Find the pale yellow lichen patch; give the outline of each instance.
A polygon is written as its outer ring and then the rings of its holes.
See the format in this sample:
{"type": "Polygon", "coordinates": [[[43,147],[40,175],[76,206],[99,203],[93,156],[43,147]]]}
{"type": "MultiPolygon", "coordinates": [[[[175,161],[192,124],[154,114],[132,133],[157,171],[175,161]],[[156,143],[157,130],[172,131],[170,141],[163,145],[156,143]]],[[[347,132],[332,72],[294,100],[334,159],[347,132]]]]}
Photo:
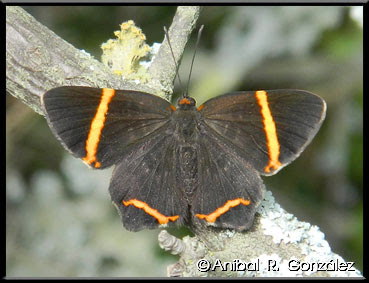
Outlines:
{"type": "Polygon", "coordinates": [[[136,27],[134,21],[130,20],[120,25],[121,30],[113,32],[117,39],[110,39],[101,45],[103,51],[102,58],[102,63],[112,69],[113,73],[120,76],[124,76],[126,79],[139,80],[143,82],[147,81],[148,77],[145,67],[139,64],[141,59],[150,53],[150,47],[145,43],[146,37],[140,28],[136,27]]]}

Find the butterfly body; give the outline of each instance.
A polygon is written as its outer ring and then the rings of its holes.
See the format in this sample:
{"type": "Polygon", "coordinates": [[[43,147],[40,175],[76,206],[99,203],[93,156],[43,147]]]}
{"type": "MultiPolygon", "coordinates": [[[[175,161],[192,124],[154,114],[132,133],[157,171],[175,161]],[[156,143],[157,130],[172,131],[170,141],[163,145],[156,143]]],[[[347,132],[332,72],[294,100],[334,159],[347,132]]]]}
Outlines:
{"type": "Polygon", "coordinates": [[[299,156],[317,132],[325,116],[326,106],[324,100],[309,92],[294,90],[254,91],[230,93],[211,99],[198,107],[192,97],[181,97],[176,108],[165,100],[150,94],[134,91],[91,88],[87,87],[58,87],[44,94],[42,101],[47,120],[53,132],[65,147],[75,156],[81,159],[92,168],[101,169],[114,165],[115,167],[109,188],[110,195],[121,216],[124,226],[129,230],[136,231],[146,228],[204,224],[222,228],[231,228],[243,231],[251,226],[258,206],[262,199],[263,185],[260,175],[272,175],[299,156]]]}

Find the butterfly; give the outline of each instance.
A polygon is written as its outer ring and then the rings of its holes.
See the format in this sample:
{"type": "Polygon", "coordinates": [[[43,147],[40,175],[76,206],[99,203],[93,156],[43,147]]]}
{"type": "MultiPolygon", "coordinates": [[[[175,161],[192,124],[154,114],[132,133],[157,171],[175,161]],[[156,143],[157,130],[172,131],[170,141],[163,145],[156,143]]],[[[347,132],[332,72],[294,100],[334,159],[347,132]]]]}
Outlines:
{"type": "Polygon", "coordinates": [[[326,103],[322,98],[310,92],[299,90],[264,90],[227,93],[211,99],[197,107],[194,98],[183,95],[175,106],[160,97],[144,92],[75,86],[62,86],[47,91],[42,97],[42,105],[48,123],[53,133],[66,149],[76,157],[82,159],[90,168],[103,169],[115,165],[109,188],[112,201],[119,211],[124,227],[131,231],[183,225],[196,226],[207,225],[220,228],[229,228],[243,231],[251,227],[257,209],[263,197],[263,183],[260,175],[272,175],[297,158],[317,133],[325,117],[326,103]]]}

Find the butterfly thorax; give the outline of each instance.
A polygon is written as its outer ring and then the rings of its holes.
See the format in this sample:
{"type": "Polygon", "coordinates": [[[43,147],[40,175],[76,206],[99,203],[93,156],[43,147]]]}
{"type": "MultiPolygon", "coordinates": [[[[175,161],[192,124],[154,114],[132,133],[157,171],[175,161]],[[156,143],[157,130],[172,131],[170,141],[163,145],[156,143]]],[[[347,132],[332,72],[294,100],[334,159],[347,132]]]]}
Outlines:
{"type": "Polygon", "coordinates": [[[199,123],[202,119],[202,116],[195,106],[196,103],[194,99],[189,97],[179,99],[178,104],[178,108],[173,112],[172,117],[172,123],[174,123],[174,130],[175,128],[174,134],[177,140],[178,144],[184,144],[191,145],[196,143],[198,135],[199,129],[199,123]]]}

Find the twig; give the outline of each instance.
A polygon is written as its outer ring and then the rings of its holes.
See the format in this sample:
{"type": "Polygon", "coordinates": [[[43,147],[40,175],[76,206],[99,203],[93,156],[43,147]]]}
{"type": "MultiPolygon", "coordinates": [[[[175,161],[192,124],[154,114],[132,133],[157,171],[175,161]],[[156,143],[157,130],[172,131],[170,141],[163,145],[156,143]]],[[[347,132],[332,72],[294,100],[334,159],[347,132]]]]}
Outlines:
{"type": "MultiPolygon", "coordinates": [[[[196,6],[185,6],[183,7],[179,6],[173,20],[172,24],[169,29],[170,40],[172,44],[173,51],[177,65],[179,66],[185,46],[199,16],[200,11],[200,7],[196,6]]],[[[152,79],[151,81],[152,85],[160,87],[164,92],[168,94],[172,93],[173,83],[176,71],[174,62],[166,39],[165,38],[155,61],[150,65],[149,71],[152,75],[152,79]]]]}
{"type": "MultiPolygon", "coordinates": [[[[20,7],[8,6],[6,12],[6,90],[12,95],[20,99],[38,113],[43,115],[40,105],[40,96],[51,88],[63,85],[80,85],[100,87],[109,87],[117,89],[127,89],[143,91],[155,94],[165,91],[167,98],[173,87],[173,80],[175,71],[172,58],[167,56],[168,52],[165,44],[160,50],[153,63],[153,67],[149,71],[154,80],[147,85],[137,84],[122,80],[111,72],[108,68],[85,52],[77,49],[59,37],[53,32],[39,22],[20,7]]],[[[193,29],[199,14],[199,7],[179,7],[170,28],[172,37],[176,42],[175,53],[180,59],[190,33],[193,29]]]]}

